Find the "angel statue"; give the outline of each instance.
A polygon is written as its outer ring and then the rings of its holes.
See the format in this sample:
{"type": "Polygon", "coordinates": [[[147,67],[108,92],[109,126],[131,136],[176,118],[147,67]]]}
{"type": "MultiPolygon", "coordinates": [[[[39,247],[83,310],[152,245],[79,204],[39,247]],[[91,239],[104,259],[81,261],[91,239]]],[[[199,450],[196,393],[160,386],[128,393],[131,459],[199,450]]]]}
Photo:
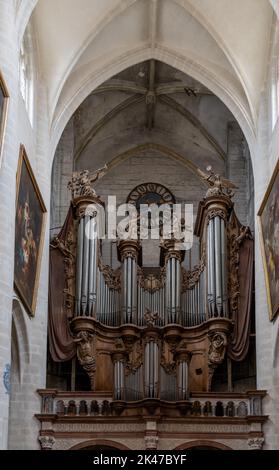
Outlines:
{"type": "Polygon", "coordinates": [[[237,186],[227,179],[224,178],[218,174],[213,171],[211,166],[209,166],[205,169],[209,172],[207,173],[203,172],[200,168],[197,167],[197,171],[203,180],[205,180],[210,187],[206,193],[206,197],[220,195],[225,195],[231,197],[234,195],[233,189],[237,189],[237,186]]]}
{"type": "Polygon", "coordinates": [[[81,196],[97,196],[96,192],[92,186],[92,184],[96,182],[104,176],[108,169],[108,165],[106,163],[105,166],[91,173],[89,170],[83,170],[79,172],[74,172],[71,180],[68,184],[68,189],[71,190],[72,195],[72,199],[81,196]]]}

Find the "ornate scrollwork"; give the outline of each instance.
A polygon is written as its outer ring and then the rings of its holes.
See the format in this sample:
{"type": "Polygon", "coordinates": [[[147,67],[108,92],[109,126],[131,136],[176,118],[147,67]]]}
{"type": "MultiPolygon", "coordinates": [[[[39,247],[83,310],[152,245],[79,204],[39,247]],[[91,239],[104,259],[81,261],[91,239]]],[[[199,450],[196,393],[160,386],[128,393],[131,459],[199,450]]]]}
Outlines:
{"type": "Polygon", "coordinates": [[[239,256],[240,250],[240,246],[245,238],[252,238],[252,236],[249,227],[240,225],[240,224],[234,213],[233,214],[228,225],[228,290],[230,305],[230,309],[233,315],[238,309],[239,305],[239,294],[240,296],[239,287],[239,264],[240,260],[239,256]]]}
{"type": "Polygon", "coordinates": [[[224,220],[228,219],[227,218],[227,212],[224,210],[220,208],[212,208],[214,209],[210,209],[207,214],[207,222],[212,219],[218,216],[224,220]]]}
{"type": "Polygon", "coordinates": [[[200,263],[193,268],[192,270],[188,271],[183,268],[182,269],[182,292],[186,292],[185,291],[193,288],[199,281],[201,275],[205,268],[205,264],[204,259],[201,259],[200,263]]]}
{"type": "Polygon", "coordinates": [[[145,290],[151,293],[153,293],[163,288],[165,283],[166,274],[166,270],[165,267],[161,268],[160,275],[161,276],[157,277],[153,274],[150,274],[145,277],[144,278],[144,273],[142,269],[138,265],[137,270],[137,281],[139,286],[145,290]]]}
{"type": "Polygon", "coordinates": [[[214,372],[218,365],[222,363],[224,359],[227,345],[227,335],[223,332],[217,332],[216,331],[208,333],[210,344],[209,343],[208,355],[209,376],[208,381],[208,390],[211,390],[211,385],[212,379],[214,372]]]}
{"type": "Polygon", "coordinates": [[[125,373],[126,377],[132,373],[134,374],[137,370],[143,363],[143,347],[142,343],[139,339],[134,345],[129,355],[129,360],[126,364],[125,373]]]}
{"type": "Polygon", "coordinates": [[[72,180],[68,184],[68,189],[71,191],[73,200],[78,197],[83,196],[91,196],[95,197],[97,196],[95,191],[92,187],[92,183],[96,182],[104,176],[108,169],[107,164],[105,166],[99,169],[92,173],[89,172],[89,170],[83,170],[79,172],[74,172],[72,176],[72,180]]]}
{"type": "Polygon", "coordinates": [[[100,270],[103,274],[105,282],[109,288],[118,291],[122,290],[121,289],[121,268],[116,268],[118,269],[114,270],[108,265],[104,265],[100,258],[99,264],[99,268],[100,270]]]}
{"type": "Polygon", "coordinates": [[[208,354],[208,361],[210,365],[218,365],[222,363],[226,351],[227,341],[227,337],[225,333],[223,332],[214,332],[209,334],[209,338],[210,342],[208,354]]]}
{"type": "Polygon", "coordinates": [[[156,322],[156,321],[160,319],[160,315],[159,312],[153,312],[148,308],[146,308],[145,311],[144,316],[144,320],[148,328],[149,327],[154,327],[156,322]]]}
{"type": "Polygon", "coordinates": [[[76,336],[74,340],[77,344],[77,356],[80,363],[90,378],[91,390],[94,390],[95,383],[96,361],[96,346],[95,335],[86,331],[79,331],[76,336]]]}
{"type": "Polygon", "coordinates": [[[176,375],[177,369],[177,365],[176,361],[173,360],[173,352],[172,354],[169,350],[169,353],[167,352],[165,343],[163,341],[162,345],[161,358],[160,364],[168,375],[176,375]]]}
{"type": "Polygon", "coordinates": [[[67,316],[70,317],[73,315],[75,299],[75,281],[76,259],[76,243],[74,231],[74,228],[68,232],[65,241],[56,236],[52,242],[52,246],[57,248],[61,251],[64,256],[65,287],[63,291],[65,295],[64,302],[65,308],[67,312],[67,316]]]}

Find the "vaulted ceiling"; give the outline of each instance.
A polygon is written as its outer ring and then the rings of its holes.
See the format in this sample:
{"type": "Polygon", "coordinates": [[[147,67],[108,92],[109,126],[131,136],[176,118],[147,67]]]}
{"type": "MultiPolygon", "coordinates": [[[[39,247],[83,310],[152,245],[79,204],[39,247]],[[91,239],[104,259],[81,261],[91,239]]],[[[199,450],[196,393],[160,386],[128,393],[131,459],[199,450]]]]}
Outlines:
{"type": "Polygon", "coordinates": [[[173,66],[196,78],[220,97],[230,108],[235,115],[238,114],[253,134],[256,130],[260,96],[266,72],[273,11],[269,0],[91,0],[39,0],[34,12],[33,19],[38,39],[39,56],[42,72],[48,87],[49,110],[54,128],[64,113],[66,120],[90,92],[103,82],[122,70],[141,61],[153,58],[173,66]]]}

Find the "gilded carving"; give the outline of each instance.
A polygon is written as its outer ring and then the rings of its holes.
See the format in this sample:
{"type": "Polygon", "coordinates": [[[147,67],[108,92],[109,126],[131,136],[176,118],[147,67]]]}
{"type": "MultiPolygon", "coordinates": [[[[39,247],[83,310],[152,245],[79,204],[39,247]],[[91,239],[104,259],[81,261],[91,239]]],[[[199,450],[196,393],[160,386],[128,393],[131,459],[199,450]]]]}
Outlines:
{"type": "Polygon", "coordinates": [[[162,346],[161,359],[160,364],[168,375],[176,375],[177,367],[177,363],[173,359],[173,353],[169,350],[164,342],[163,341],[162,346]]]}
{"type": "Polygon", "coordinates": [[[240,226],[238,221],[234,214],[233,215],[228,225],[228,290],[230,305],[230,309],[232,313],[236,312],[238,310],[239,300],[239,264],[240,260],[239,258],[240,246],[242,242],[245,238],[251,238],[252,236],[249,227],[244,226],[240,226]]]}
{"type": "Polygon", "coordinates": [[[227,218],[227,212],[225,210],[218,208],[212,208],[214,209],[210,209],[207,214],[207,221],[214,218],[218,216],[224,220],[228,219],[227,218]]]}
{"type": "Polygon", "coordinates": [[[157,320],[161,319],[160,318],[159,312],[153,312],[148,308],[146,308],[145,311],[144,316],[144,320],[148,328],[149,327],[154,327],[157,320]]]}
{"type": "Polygon", "coordinates": [[[135,373],[139,367],[143,364],[143,348],[141,340],[139,340],[134,343],[132,350],[130,352],[129,356],[129,360],[126,364],[125,373],[126,376],[130,375],[131,373],[135,373]]]}
{"type": "Polygon", "coordinates": [[[145,290],[151,293],[158,291],[164,287],[165,283],[166,271],[165,267],[161,269],[159,278],[157,278],[154,274],[150,274],[145,277],[144,276],[143,270],[138,265],[137,270],[137,281],[139,286],[145,290]]]}
{"type": "Polygon", "coordinates": [[[65,287],[63,291],[65,295],[64,302],[68,317],[70,317],[73,315],[75,300],[75,280],[76,258],[76,242],[74,228],[68,232],[65,241],[57,237],[52,241],[52,246],[57,247],[61,251],[64,256],[65,287]]]}
{"type": "Polygon", "coordinates": [[[237,189],[237,186],[227,179],[224,178],[216,172],[215,174],[210,165],[207,169],[207,174],[198,168],[197,169],[198,173],[201,177],[210,187],[207,191],[206,197],[215,196],[227,196],[232,197],[234,194],[234,189],[237,189]]]}
{"type": "Polygon", "coordinates": [[[94,390],[95,381],[96,363],[96,346],[95,335],[86,331],[79,331],[74,340],[77,344],[77,356],[80,363],[88,375],[90,379],[91,390],[94,390]]]}
{"type": "Polygon", "coordinates": [[[72,176],[72,180],[68,184],[68,188],[71,192],[72,196],[72,200],[80,196],[91,196],[96,197],[96,193],[91,184],[96,182],[104,176],[108,169],[107,164],[105,166],[91,173],[87,170],[83,170],[79,172],[74,172],[72,176]]]}
{"type": "Polygon", "coordinates": [[[188,271],[183,268],[182,269],[182,292],[184,292],[189,289],[192,289],[199,281],[201,275],[205,268],[205,266],[204,259],[201,259],[200,263],[193,268],[192,270],[188,271]]]}
{"type": "Polygon", "coordinates": [[[223,362],[226,350],[227,344],[227,335],[223,332],[214,332],[209,334],[209,340],[210,342],[208,352],[208,363],[209,369],[208,386],[208,390],[212,389],[211,388],[212,377],[217,366],[223,362]]]}
{"type": "Polygon", "coordinates": [[[100,258],[99,264],[99,268],[100,270],[103,274],[105,282],[109,288],[118,291],[122,290],[121,289],[121,268],[114,270],[108,265],[104,265],[101,260],[100,258]]]}

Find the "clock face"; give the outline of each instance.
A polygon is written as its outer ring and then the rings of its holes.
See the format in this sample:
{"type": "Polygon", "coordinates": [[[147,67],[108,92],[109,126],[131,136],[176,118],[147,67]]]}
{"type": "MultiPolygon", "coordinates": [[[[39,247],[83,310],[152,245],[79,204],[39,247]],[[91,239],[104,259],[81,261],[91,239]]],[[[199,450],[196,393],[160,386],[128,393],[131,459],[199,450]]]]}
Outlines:
{"type": "Polygon", "coordinates": [[[129,195],[126,202],[136,206],[138,213],[140,210],[140,205],[144,204],[149,206],[154,204],[158,205],[167,204],[171,205],[175,203],[175,199],[172,193],[164,186],[160,184],[154,183],[143,183],[135,188],[129,195]]]}

